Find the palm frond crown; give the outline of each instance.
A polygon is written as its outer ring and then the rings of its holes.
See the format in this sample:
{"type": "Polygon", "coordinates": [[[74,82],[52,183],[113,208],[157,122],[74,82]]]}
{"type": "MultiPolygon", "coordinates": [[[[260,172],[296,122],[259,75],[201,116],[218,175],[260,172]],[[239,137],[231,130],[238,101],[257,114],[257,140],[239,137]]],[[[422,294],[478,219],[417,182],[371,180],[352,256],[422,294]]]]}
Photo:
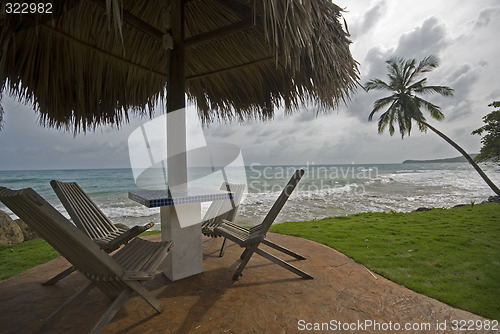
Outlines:
{"type": "Polygon", "coordinates": [[[431,55],[424,58],[417,64],[417,59],[411,59],[407,60],[399,57],[391,58],[386,62],[388,71],[388,80],[387,82],[377,78],[369,80],[364,86],[366,91],[375,90],[380,90],[393,92],[390,96],[376,100],[373,108],[368,118],[371,121],[376,113],[388,106],[387,110],[381,114],[378,124],[378,130],[381,134],[388,126],[391,137],[394,133],[396,124],[399,128],[399,131],[403,139],[405,134],[410,135],[412,127],[412,121],[416,121],[420,131],[426,131],[425,121],[427,120],[421,110],[424,109],[428,111],[431,117],[437,120],[441,120],[445,117],[438,106],[421,98],[419,95],[432,94],[439,94],[445,96],[453,96],[453,89],[446,86],[427,85],[427,78],[422,78],[423,74],[431,71],[439,66],[439,61],[437,57],[431,55]]]}

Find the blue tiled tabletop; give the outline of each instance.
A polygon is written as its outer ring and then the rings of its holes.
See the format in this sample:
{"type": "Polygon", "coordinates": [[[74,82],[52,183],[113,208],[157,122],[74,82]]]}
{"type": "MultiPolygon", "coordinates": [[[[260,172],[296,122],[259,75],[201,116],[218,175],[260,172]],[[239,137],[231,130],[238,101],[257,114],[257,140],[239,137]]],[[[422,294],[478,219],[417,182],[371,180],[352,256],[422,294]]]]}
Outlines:
{"type": "Polygon", "coordinates": [[[221,190],[217,190],[201,188],[190,188],[186,193],[170,195],[167,190],[142,190],[130,192],[129,191],[128,198],[150,208],[173,205],[193,203],[204,202],[218,200],[233,199],[233,193],[221,190]]]}

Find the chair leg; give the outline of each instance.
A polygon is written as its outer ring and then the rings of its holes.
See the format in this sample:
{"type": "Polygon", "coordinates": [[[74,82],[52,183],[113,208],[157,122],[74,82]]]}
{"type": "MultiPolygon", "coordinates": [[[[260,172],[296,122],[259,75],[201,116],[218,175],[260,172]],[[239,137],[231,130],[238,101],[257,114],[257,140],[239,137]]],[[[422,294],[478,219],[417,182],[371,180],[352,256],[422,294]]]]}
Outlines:
{"type": "Polygon", "coordinates": [[[258,245],[252,245],[244,250],[241,257],[241,262],[237,269],[233,275],[232,279],[234,280],[238,280],[241,275],[243,270],[252,256],[254,252],[258,249],[258,245]]]}
{"type": "Polygon", "coordinates": [[[276,244],[266,239],[265,239],[261,242],[264,244],[270,247],[282,252],[295,258],[300,260],[304,260],[306,259],[305,257],[290,250],[286,248],[276,244]]]}
{"type": "Polygon", "coordinates": [[[36,333],[47,333],[47,328],[59,319],[70,309],[71,305],[75,304],[81,301],[90,290],[95,286],[94,282],[90,282],[84,287],[70,298],[46,319],[42,326],[37,329],[36,333]]]}
{"type": "Polygon", "coordinates": [[[240,258],[241,261],[246,255],[249,251],[249,248],[245,248],[245,249],[241,255],[240,258]]]}
{"type": "Polygon", "coordinates": [[[129,289],[124,289],[113,302],[111,306],[104,313],[89,333],[95,334],[100,333],[109,322],[123,305],[133,291],[129,289]]]}
{"type": "Polygon", "coordinates": [[[224,238],[222,245],[220,250],[219,257],[223,257],[225,251],[227,240],[227,238],[224,238]]]}
{"type": "Polygon", "coordinates": [[[288,270],[306,279],[313,279],[313,277],[305,272],[289,264],[288,263],[261,249],[256,249],[255,252],[260,255],[271,261],[288,270]]]}
{"type": "Polygon", "coordinates": [[[56,284],[54,283],[56,283],[63,278],[67,276],[76,270],[75,267],[72,266],[63,271],[47,281],[41,284],[45,286],[56,284]]]}
{"type": "Polygon", "coordinates": [[[162,313],[164,309],[164,307],[160,301],[152,295],[150,291],[142,284],[137,281],[127,281],[126,283],[132,290],[136,292],[147,302],[154,308],[157,312],[162,313]]]}

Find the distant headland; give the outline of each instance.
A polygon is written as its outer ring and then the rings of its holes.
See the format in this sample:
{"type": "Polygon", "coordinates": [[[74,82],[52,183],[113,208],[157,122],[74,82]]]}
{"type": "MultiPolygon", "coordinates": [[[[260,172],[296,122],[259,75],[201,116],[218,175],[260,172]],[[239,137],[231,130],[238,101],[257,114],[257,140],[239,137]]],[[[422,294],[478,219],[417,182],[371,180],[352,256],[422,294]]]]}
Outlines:
{"type": "MultiPolygon", "coordinates": [[[[418,163],[452,163],[467,162],[466,158],[462,156],[457,157],[441,159],[425,160],[407,160],[403,161],[403,164],[418,163]]],[[[479,154],[470,154],[470,155],[473,159],[479,154]]]]}

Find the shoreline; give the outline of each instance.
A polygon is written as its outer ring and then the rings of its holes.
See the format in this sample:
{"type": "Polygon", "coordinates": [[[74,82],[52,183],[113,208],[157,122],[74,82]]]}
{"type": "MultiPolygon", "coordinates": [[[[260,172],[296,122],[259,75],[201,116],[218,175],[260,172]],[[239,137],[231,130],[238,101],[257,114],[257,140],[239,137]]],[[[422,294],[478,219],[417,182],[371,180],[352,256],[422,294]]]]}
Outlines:
{"type": "MultiPolygon", "coordinates": [[[[496,219],[500,214],[500,203],[480,203],[444,209],[437,208],[430,211],[401,213],[363,213],[317,220],[288,222],[271,226],[271,231],[297,236],[321,243],[346,255],[367,268],[377,277],[382,276],[394,282],[408,287],[417,292],[445,302],[450,305],[471,311],[469,306],[465,307],[450,301],[435,292],[442,291],[443,287],[437,284],[445,284],[451,296],[469,293],[471,288],[478,289],[475,293],[479,297],[479,304],[491,305],[491,297],[498,294],[497,286],[500,282],[488,280],[497,277],[500,272],[499,263],[488,263],[497,257],[489,255],[500,252],[498,243],[490,244],[488,240],[498,240],[500,236],[500,227],[496,219]],[[400,267],[417,271],[412,273],[408,282],[402,281],[399,276],[400,267]],[[478,240],[472,248],[460,238],[478,240]],[[420,283],[420,276],[434,284],[420,283]],[[396,264],[394,268],[384,268],[385,264],[396,264]],[[482,277],[479,282],[473,277],[482,277]],[[440,286],[435,291],[433,286],[440,286]],[[487,292],[483,289],[494,289],[487,292]],[[468,261],[463,261],[464,256],[468,261]]],[[[21,261],[31,254],[35,259],[45,253],[51,247],[39,238],[26,243],[36,243],[36,247],[25,247],[21,244],[11,247],[0,247],[0,272],[7,272],[7,267],[18,270],[11,277],[36,266],[30,265],[19,271],[20,263],[13,258],[16,254],[21,261]]],[[[486,316],[484,310],[473,312],[486,316]]],[[[60,257],[56,252],[52,258],[60,257]]],[[[50,259],[39,262],[45,264],[50,259]]],[[[500,318],[500,309],[496,312],[500,318]]]]}

